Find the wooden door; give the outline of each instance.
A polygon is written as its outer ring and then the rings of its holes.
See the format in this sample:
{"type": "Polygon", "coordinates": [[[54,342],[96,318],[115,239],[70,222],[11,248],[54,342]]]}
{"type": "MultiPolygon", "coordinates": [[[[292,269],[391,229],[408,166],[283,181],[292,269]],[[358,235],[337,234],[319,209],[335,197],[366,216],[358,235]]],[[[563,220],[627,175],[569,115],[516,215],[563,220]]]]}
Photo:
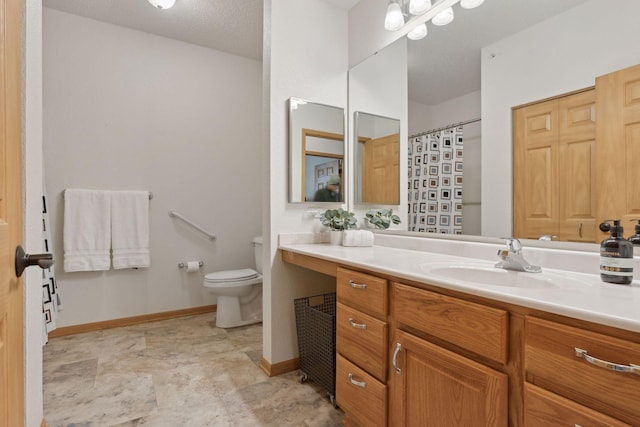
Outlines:
{"type": "MultiPolygon", "coordinates": [[[[624,236],[632,235],[632,219],[640,217],[640,167],[638,167],[640,160],[640,65],[638,65],[596,78],[596,108],[598,115],[596,126],[596,139],[598,143],[596,148],[597,194],[597,224],[607,219],[619,219],[627,231],[624,236]]],[[[605,238],[607,234],[598,232],[598,240],[605,238]]]]}
{"type": "Polygon", "coordinates": [[[558,240],[565,241],[588,242],[595,242],[596,237],[595,208],[595,125],[596,121],[595,90],[586,91],[558,99],[559,123],[558,156],[559,202],[559,229],[558,240]]]}
{"type": "Polygon", "coordinates": [[[400,204],[399,197],[399,133],[395,133],[384,137],[367,140],[363,143],[362,186],[362,202],[395,205],[400,204]]]}
{"type": "Polygon", "coordinates": [[[23,329],[23,293],[21,280],[16,277],[14,267],[15,248],[21,242],[22,224],[21,156],[22,138],[22,77],[21,60],[22,50],[21,43],[23,2],[19,0],[0,0],[0,427],[24,426],[23,329]]]}
{"type": "Polygon", "coordinates": [[[536,239],[543,235],[558,235],[559,206],[557,197],[558,189],[557,164],[558,116],[557,99],[520,108],[514,111],[514,182],[513,196],[514,204],[514,236],[520,238],[531,238],[536,239]]]}
{"type": "Polygon", "coordinates": [[[390,381],[394,382],[392,399],[394,419],[391,420],[394,425],[412,427],[476,427],[502,427],[508,425],[508,375],[499,372],[405,332],[397,330],[396,335],[397,342],[402,346],[396,358],[396,364],[401,370],[400,374],[390,372],[390,381]]]}

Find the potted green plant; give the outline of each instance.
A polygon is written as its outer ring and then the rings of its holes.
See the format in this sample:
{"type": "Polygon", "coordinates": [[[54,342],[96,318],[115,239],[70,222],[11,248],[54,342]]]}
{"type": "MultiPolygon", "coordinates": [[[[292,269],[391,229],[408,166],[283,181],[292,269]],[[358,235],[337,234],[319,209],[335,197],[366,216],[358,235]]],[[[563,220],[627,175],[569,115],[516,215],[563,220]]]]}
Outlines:
{"type": "Polygon", "coordinates": [[[338,244],[341,242],[342,234],[342,230],[355,229],[357,225],[357,222],[354,213],[347,211],[341,208],[336,209],[327,209],[320,218],[322,224],[330,228],[331,231],[330,238],[331,243],[338,244]]]}
{"type": "Polygon", "coordinates": [[[402,221],[399,216],[394,214],[392,209],[370,209],[365,215],[367,221],[374,227],[378,229],[388,229],[392,222],[394,224],[398,224],[402,221]]]}

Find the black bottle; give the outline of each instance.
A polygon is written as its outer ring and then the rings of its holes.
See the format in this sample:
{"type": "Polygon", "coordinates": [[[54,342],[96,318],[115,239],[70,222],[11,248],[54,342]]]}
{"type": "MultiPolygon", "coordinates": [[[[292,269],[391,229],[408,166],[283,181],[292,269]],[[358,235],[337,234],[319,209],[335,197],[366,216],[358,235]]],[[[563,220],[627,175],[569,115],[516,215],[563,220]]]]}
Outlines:
{"type": "Polygon", "coordinates": [[[613,221],[613,226],[605,222],[599,225],[602,231],[610,231],[610,237],[602,241],[600,247],[600,271],[601,279],[605,282],[616,284],[631,284],[633,277],[633,245],[623,237],[623,228],[620,224],[620,220],[605,220],[608,221],[613,221]]]}
{"type": "Polygon", "coordinates": [[[630,221],[637,221],[637,223],[635,226],[635,234],[629,237],[628,240],[630,242],[635,246],[640,246],[640,219],[633,219],[630,221]]]}

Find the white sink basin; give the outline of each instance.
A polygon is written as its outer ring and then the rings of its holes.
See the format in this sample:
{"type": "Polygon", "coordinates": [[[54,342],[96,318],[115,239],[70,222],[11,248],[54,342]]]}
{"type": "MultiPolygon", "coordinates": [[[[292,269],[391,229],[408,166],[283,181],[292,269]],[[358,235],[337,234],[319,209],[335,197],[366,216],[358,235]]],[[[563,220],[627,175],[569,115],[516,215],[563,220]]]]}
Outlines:
{"type": "Polygon", "coordinates": [[[435,265],[426,263],[420,266],[428,274],[447,280],[460,281],[468,284],[498,286],[518,288],[534,288],[538,289],[551,288],[557,288],[568,285],[581,285],[580,281],[565,275],[547,272],[537,273],[518,272],[494,267],[490,265],[462,264],[446,265],[435,265]]]}

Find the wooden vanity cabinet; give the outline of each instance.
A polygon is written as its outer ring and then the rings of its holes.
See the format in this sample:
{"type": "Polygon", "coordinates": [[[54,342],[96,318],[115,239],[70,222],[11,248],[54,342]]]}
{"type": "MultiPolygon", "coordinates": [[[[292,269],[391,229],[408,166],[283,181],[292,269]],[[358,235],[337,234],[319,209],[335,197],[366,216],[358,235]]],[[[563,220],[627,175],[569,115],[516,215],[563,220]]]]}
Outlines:
{"type": "Polygon", "coordinates": [[[530,387],[525,399],[525,420],[529,418],[539,419],[539,411],[533,409],[544,406],[539,403],[546,399],[547,415],[550,416],[564,406],[561,396],[587,408],[599,416],[606,416],[616,419],[617,424],[595,424],[583,423],[576,419],[566,420],[577,425],[625,425],[623,422],[640,427],[640,367],[637,368],[636,373],[626,372],[633,364],[640,366],[640,343],[612,337],[607,335],[546,320],[528,315],[525,326],[525,350],[524,354],[526,378],[528,382],[550,392],[544,400],[530,387]]]}
{"type": "Polygon", "coordinates": [[[394,411],[389,423],[396,426],[436,427],[449,426],[471,426],[495,427],[508,425],[508,375],[402,329],[414,330],[502,363],[506,362],[508,350],[508,315],[506,311],[485,306],[399,283],[392,283],[392,317],[396,325],[392,344],[393,354],[390,379],[394,392],[390,399],[394,411]]]}
{"type": "Polygon", "coordinates": [[[288,256],[287,261],[320,271],[337,271],[337,360],[336,401],[345,412],[345,426],[446,426],[537,427],[565,426],[598,427],[640,426],[640,371],[628,372],[632,366],[640,366],[640,334],[450,290],[426,283],[400,282],[367,273],[304,258],[288,256]]]}
{"type": "Polygon", "coordinates": [[[345,412],[345,425],[364,426],[387,426],[387,397],[388,301],[388,281],[373,275],[338,267],[336,281],[337,306],[336,323],[336,402],[345,412]]]}

